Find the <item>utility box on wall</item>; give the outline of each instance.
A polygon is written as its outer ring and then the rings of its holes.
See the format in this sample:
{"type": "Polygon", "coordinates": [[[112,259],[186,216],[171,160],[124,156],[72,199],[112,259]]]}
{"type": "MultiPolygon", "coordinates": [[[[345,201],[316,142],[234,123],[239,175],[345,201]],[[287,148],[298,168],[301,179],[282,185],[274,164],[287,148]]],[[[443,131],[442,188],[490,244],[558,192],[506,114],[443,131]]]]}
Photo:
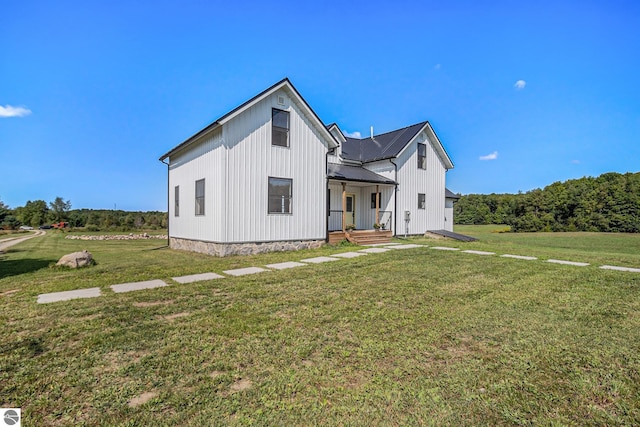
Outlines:
{"type": "Polygon", "coordinates": [[[406,210],[404,213],[404,217],[405,221],[410,221],[410,211],[406,210]]]}

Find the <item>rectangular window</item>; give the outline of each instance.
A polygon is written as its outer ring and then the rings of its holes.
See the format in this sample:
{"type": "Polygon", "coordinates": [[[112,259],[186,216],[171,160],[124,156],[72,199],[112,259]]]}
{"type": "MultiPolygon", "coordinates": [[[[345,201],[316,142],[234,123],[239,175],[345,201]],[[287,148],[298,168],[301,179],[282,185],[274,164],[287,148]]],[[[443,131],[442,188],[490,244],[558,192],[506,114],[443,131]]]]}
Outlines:
{"type": "Polygon", "coordinates": [[[175,217],[179,217],[179,186],[175,186],[174,197],[174,215],[175,217]]]}
{"type": "Polygon", "coordinates": [[[195,182],[195,215],[200,216],[205,215],[205,181],[206,180],[202,179],[195,182]]]}
{"type": "Polygon", "coordinates": [[[268,183],[268,214],[291,214],[292,212],[291,206],[292,192],[292,180],[284,178],[276,178],[270,177],[268,183]]]}
{"type": "Polygon", "coordinates": [[[375,209],[376,207],[376,194],[380,195],[379,196],[379,200],[381,201],[382,200],[381,196],[381,192],[377,193],[373,192],[375,193],[371,193],[371,209],[375,209]]]}
{"type": "Polygon", "coordinates": [[[289,112],[273,108],[272,111],[272,145],[275,145],[285,147],[289,147],[289,142],[288,138],[290,121],[289,120],[289,112]]]}
{"type": "Polygon", "coordinates": [[[426,169],[426,144],[420,143],[418,143],[418,168],[421,169],[426,169]]]}
{"type": "Polygon", "coordinates": [[[425,209],[426,204],[426,200],[425,195],[424,193],[418,193],[418,209],[425,209]]]}

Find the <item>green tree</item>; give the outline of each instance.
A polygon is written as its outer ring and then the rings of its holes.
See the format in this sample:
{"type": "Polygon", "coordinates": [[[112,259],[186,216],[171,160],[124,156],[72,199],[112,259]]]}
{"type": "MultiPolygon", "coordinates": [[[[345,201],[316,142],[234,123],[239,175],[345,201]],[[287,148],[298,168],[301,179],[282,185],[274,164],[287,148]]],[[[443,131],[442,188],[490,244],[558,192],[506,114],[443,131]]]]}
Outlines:
{"type": "Polygon", "coordinates": [[[68,220],[69,216],[69,212],[71,208],[71,203],[69,200],[65,201],[62,197],[56,197],[54,201],[49,203],[50,209],[52,216],[53,221],[58,222],[64,221],[68,220]]]}
{"type": "Polygon", "coordinates": [[[20,207],[16,209],[16,218],[23,224],[37,227],[45,223],[48,216],[49,210],[46,202],[42,200],[36,200],[34,201],[28,201],[24,207],[20,207]]]}

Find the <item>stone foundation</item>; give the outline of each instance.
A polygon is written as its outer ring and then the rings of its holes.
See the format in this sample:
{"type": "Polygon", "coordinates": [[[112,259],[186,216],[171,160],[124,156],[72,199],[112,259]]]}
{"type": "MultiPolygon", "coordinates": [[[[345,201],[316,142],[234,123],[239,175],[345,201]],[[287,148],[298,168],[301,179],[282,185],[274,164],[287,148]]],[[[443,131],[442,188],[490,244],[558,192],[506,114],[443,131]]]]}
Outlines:
{"type": "Polygon", "coordinates": [[[318,248],[325,244],[325,240],[291,241],[269,242],[245,243],[218,243],[176,238],[170,238],[170,248],[180,250],[202,253],[221,257],[233,255],[250,255],[268,252],[281,251],[291,251],[305,249],[313,249],[318,248]]]}

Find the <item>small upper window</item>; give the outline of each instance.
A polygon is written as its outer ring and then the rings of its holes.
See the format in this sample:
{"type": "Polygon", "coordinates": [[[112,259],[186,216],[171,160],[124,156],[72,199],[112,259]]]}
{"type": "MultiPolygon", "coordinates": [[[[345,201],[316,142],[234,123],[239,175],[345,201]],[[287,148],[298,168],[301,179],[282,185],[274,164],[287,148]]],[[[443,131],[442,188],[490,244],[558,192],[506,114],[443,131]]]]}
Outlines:
{"type": "Polygon", "coordinates": [[[205,214],[205,181],[206,180],[202,179],[195,182],[195,215],[201,216],[205,214]]]}
{"type": "Polygon", "coordinates": [[[371,193],[371,209],[374,209],[380,206],[377,206],[376,199],[376,195],[378,195],[378,200],[382,200],[380,192],[377,193],[373,192],[375,193],[371,193]]]}
{"type": "Polygon", "coordinates": [[[418,168],[421,169],[426,169],[426,144],[420,143],[418,143],[418,168]]]}
{"type": "Polygon", "coordinates": [[[289,142],[288,138],[290,123],[289,116],[289,112],[273,108],[272,111],[272,145],[287,147],[289,146],[289,142]]]}
{"type": "Polygon", "coordinates": [[[292,212],[291,206],[292,194],[292,180],[284,178],[276,178],[270,177],[268,183],[268,214],[291,214],[292,212]]]}
{"type": "Polygon", "coordinates": [[[179,217],[179,186],[175,186],[175,190],[174,195],[175,195],[174,200],[174,213],[175,217],[179,217]]]}
{"type": "Polygon", "coordinates": [[[418,209],[425,209],[426,205],[426,198],[424,193],[418,193],[418,209]]]}

